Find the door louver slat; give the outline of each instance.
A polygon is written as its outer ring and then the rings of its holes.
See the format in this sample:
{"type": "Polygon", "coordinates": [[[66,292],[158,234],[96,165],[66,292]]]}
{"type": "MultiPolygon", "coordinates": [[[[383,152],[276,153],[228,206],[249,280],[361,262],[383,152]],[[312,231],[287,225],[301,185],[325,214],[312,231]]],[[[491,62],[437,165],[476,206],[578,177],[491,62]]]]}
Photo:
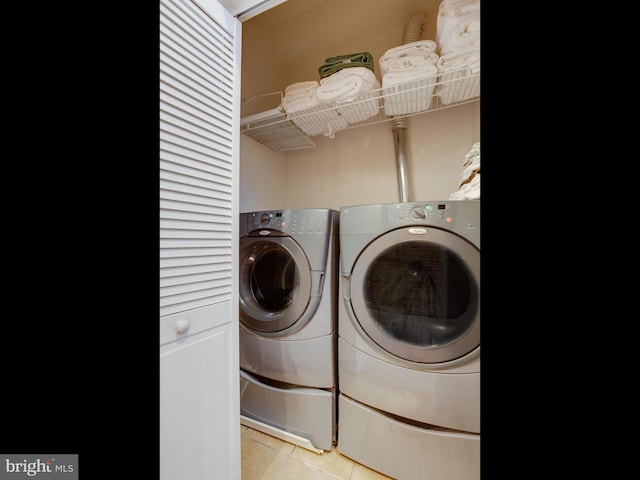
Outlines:
{"type": "Polygon", "coordinates": [[[168,315],[231,300],[232,252],[232,184],[233,176],[232,153],[234,54],[234,39],[222,28],[211,28],[211,20],[187,2],[163,2],[160,17],[160,316],[168,315]]]}

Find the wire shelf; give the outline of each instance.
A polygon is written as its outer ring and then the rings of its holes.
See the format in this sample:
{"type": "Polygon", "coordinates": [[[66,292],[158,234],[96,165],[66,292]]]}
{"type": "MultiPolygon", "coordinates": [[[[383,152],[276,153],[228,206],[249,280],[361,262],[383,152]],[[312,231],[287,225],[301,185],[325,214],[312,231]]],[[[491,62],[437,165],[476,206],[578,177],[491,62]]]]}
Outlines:
{"type": "MultiPolygon", "coordinates": [[[[439,110],[480,100],[480,72],[471,74],[467,69],[448,72],[439,76],[420,79],[372,90],[349,102],[331,102],[312,108],[288,114],[281,105],[274,109],[240,119],[241,132],[277,151],[295,150],[314,147],[315,143],[309,137],[323,135],[333,138],[338,131],[379,123],[439,110]]],[[[283,92],[275,92],[282,97],[283,92]]]]}

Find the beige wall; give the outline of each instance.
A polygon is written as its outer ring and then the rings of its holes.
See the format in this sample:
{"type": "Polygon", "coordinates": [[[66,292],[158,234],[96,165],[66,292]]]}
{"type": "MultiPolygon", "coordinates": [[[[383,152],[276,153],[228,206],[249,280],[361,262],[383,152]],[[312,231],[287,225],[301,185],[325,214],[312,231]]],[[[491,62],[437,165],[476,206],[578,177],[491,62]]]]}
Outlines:
{"type": "Polygon", "coordinates": [[[286,203],[286,159],[284,154],[275,151],[259,143],[246,135],[241,134],[240,153],[240,196],[239,208],[240,212],[247,212],[261,210],[278,210],[287,208],[286,203]]]}
{"type": "MultiPolygon", "coordinates": [[[[243,211],[292,208],[333,208],[339,210],[340,206],[400,202],[396,160],[391,121],[337,132],[334,138],[319,136],[311,138],[317,144],[315,148],[278,153],[243,135],[241,146],[241,207],[243,211]]],[[[480,101],[410,117],[406,136],[409,162],[410,200],[434,200],[447,199],[458,187],[458,177],[461,173],[464,156],[480,138],[480,101]]]]}

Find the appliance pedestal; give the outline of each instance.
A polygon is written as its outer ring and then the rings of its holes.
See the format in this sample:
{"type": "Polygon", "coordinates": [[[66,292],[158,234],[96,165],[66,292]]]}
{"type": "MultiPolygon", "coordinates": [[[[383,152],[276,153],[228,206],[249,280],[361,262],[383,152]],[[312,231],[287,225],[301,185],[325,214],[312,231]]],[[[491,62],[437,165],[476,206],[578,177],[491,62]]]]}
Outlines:
{"type": "Polygon", "coordinates": [[[404,423],[382,414],[340,394],[338,401],[338,408],[340,413],[337,451],[357,462],[391,477],[406,480],[480,480],[480,435],[436,428],[428,429],[404,423]]]}

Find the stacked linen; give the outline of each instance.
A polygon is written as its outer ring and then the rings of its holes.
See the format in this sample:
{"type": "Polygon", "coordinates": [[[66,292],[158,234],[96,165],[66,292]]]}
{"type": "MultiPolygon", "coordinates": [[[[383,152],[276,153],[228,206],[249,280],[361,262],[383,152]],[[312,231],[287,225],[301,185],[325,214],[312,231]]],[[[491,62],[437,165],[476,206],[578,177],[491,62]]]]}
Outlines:
{"type": "Polygon", "coordinates": [[[459,186],[459,190],[450,195],[449,200],[471,200],[480,199],[480,143],[478,142],[472,146],[472,149],[466,154],[462,165],[464,168],[463,172],[458,176],[459,186]]]}
{"type": "Polygon", "coordinates": [[[428,110],[430,106],[438,72],[437,63],[439,56],[436,52],[436,42],[429,40],[420,40],[389,49],[384,54],[379,61],[381,71],[385,113],[390,116],[408,114],[428,110]]]}
{"type": "Polygon", "coordinates": [[[315,107],[321,103],[316,96],[316,91],[319,85],[318,81],[305,81],[292,84],[286,87],[283,99],[282,100],[282,106],[288,114],[315,107]]]}
{"type": "Polygon", "coordinates": [[[480,77],[479,56],[474,55],[473,57],[459,58],[456,59],[440,57],[445,59],[439,67],[440,76],[438,85],[436,90],[436,94],[444,105],[462,102],[480,96],[480,77]],[[446,69],[446,64],[451,67],[446,69]],[[458,65],[462,68],[458,70],[458,65]]]}
{"type": "Polygon", "coordinates": [[[480,0],[444,0],[440,3],[436,26],[436,41],[440,57],[437,64],[440,75],[436,93],[445,105],[470,99],[480,95],[480,0]]]}
{"type": "Polygon", "coordinates": [[[325,63],[318,68],[318,72],[321,79],[323,79],[338,72],[345,68],[362,67],[370,69],[373,73],[374,69],[373,58],[369,52],[363,52],[359,53],[356,53],[340,55],[334,57],[326,58],[325,63]]]}
{"type": "Polygon", "coordinates": [[[379,98],[374,91],[380,88],[380,84],[372,70],[365,67],[350,67],[338,71],[320,80],[320,85],[316,91],[316,97],[322,102],[329,103],[334,102],[337,106],[336,110],[340,117],[350,123],[354,123],[365,120],[377,114],[379,109],[379,98]]]}
{"type": "Polygon", "coordinates": [[[347,124],[346,120],[334,109],[327,109],[323,102],[317,96],[317,90],[320,84],[316,81],[305,81],[292,84],[286,87],[284,96],[282,100],[282,107],[293,122],[308,135],[312,136],[321,134],[332,136],[335,131],[345,128],[347,124]]]}
{"type": "Polygon", "coordinates": [[[437,65],[440,73],[439,82],[436,91],[436,95],[440,97],[442,103],[446,105],[463,101],[480,96],[480,57],[479,52],[476,48],[472,47],[444,55],[440,57],[437,65]]]}
{"type": "Polygon", "coordinates": [[[480,0],[443,0],[440,4],[436,24],[436,41],[438,48],[438,54],[442,56],[456,51],[473,47],[479,50],[480,44],[480,0]]]}

